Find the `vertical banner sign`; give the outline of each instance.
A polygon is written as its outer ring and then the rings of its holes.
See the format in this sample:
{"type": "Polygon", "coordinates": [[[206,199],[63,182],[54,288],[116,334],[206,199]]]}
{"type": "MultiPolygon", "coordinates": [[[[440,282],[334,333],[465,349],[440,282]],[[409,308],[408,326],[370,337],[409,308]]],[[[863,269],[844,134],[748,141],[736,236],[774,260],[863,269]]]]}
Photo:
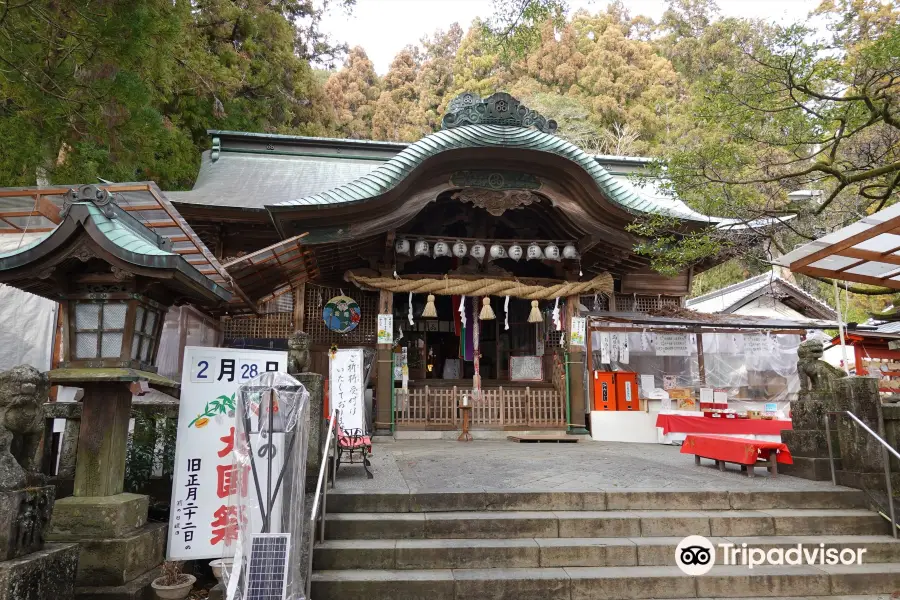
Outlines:
{"type": "MultiPolygon", "coordinates": [[[[236,494],[246,495],[253,492],[252,474],[241,475],[241,490],[233,459],[237,392],[240,385],[266,371],[287,371],[287,352],[280,352],[187,346],[184,354],[168,542],[168,560],[220,559],[238,539],[240,526],[235,498],[228,498],[236,494]]],[[[261,515],[253,513],[251,527],[258,533],[262,522],[261,515]]],[[[258,434],[251,433],[251,443],[256,450],[260,443],[258,434]]],[[[262,490],[266,488],[265,469],[260,472],[262,490]]],[[[277,446],[284,434],[276,434],[272,442],[277,446]]],[[[273,472],[281,471],[279,463],[273,472]]]]}
{"type": "Polygon", "coordinates": [[[347,433],[357,430],[365,433],[363,371],[363,351],[360,347],[355,349],[340,349],[332,355],[330,363],[330,376],[329,386],[331,406],[340,410],[339,425],[347,433]]]}
{"type": "Polygon", "coordinates": [[[585,340],[586,332],[586,317],[572,317],[571,322],[570,345],[577,346],[585,346],[586,344],[585,340]]]}
{"type": "Polygon", "coordinates": [[[378,314],[377,319],[377,344],[393,344],[393,314],[378,314]]]}

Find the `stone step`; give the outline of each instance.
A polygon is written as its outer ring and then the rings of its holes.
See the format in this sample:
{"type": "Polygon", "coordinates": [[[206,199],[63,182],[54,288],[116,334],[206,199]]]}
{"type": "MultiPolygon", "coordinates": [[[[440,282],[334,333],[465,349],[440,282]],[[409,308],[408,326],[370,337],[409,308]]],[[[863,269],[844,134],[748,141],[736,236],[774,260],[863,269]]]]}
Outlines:
{"type": "Polygon", "coordinates": [[[406,513],[467,511],[602,510],[745,510],[802,508],[815,509],[866,508],[866,498],[863,491],[837,487],[833,489],[817,491],[761,491],[743,492],[683,490],[598,491],[586,492],[552,491],[487,491],[465,492],[450,490],[399,492],[360,490],[339,490],[329,492],[327,502],[328,512],[343,513],[363,512],[406,513]]]}
{"type": "Polygon", "coordinates": [[[347,540],[473,538],[479,539],[668,537],[694,535],[721,537],[824,535],[874,535],[890,533],[889,523],[877,514],[863,509],[769,509],[765,510],[647,511],[529,511],[492,512],[410,513],[331,513],[326,515],[326,538],[347,540]]]}
{"type": "Polygon", "coordinates": [[[398,570],[346,570],[313,572],[312,597],[318,600],[469,600],[473,599],[518,600],[585,600],[674,598],[732,598],[813,597],[890,594],[897,590],[900,579],[900,563],[843,566],[805,566],[759,567],[751,570],[746,567],[716,566],[706,575],[695,577],[685,575],[676,567],[645,566],[488,569],[398,570]]]}
{"type": "MultiPolygon", "coordinates": [[[[358,569],[437,569],[571,567],[594,567],[674,565],[676,547],[683,538],[676,537],[632,538],[553,538],[507,539],[331,540],[317,546],[314,555],[314,569],[319,570],[358,569]]],[[[864,563],[900,562],[900,541],[888,536],[790,536],[709,538],[714,545],[729,543],[739,548],[742,544],[767,550],[774,548],[788,549],[801,544],[812,549],[823,542],[829,548],[865,548],[864,563]]]]}

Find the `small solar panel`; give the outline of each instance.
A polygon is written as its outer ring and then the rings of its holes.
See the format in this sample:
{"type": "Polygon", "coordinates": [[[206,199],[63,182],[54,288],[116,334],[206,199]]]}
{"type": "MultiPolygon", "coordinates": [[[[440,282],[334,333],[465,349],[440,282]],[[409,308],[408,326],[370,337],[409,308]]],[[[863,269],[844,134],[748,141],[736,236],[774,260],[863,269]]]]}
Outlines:
{"type": "Polygon", "coordinates": [[[283,600],[286,594],[287,572],[287,561],[290,537],[290,533],[277,533],[275,534],[253,534],[248,566],[245,600],[283,600]]]}

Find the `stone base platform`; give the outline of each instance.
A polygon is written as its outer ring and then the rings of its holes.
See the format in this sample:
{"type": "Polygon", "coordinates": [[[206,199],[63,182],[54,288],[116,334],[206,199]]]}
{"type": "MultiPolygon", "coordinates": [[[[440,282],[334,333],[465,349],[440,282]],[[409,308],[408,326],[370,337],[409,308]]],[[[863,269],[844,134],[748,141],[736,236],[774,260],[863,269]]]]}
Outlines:
{"type": "Polygon", "coordinates": [[[45,544],[44,549],[12,560],[0,562],[0,600],[34,600],[67,599],[73,597],[75,577],[78,560],[78,544],[45,544]]]}
{"type": "MultiPolygon", "coordinates": [[[[831,481],[831,470],[828,458],[801,457],[793,456],[793,464],[778,465],[778,473],[816,481],[831,481]]],[[[836,461],[836,469],[840,464],[840,460],[836,461]]]]}

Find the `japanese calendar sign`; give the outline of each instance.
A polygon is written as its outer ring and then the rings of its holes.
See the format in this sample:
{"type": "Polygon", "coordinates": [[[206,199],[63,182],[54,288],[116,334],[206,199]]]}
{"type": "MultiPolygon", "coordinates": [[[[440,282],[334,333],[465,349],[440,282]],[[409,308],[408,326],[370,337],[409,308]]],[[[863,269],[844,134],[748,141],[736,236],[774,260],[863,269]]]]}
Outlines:
{"type": "Polygon", "coordinates": [[[572,317],[571,322],[570,345],[575,346],[585,346],[586,324],[586,317],[572,317]]]}
{"type": "Polygon", "coordinates": [[[393,314],[378,314],[377,321],[378,326],[377,335],[377,344],[393,344],[393,314]]]}
{"type": "Polygon", "coordinates": [[[348,433],[354,430],[365,431],[364,396],[365,390],[363,372],[363,349],[340,349],[332,355],[330,363],[330,373],[329,390],[331,406],[340,410],[339,423],[342,429],[348,433]]]}
{"type": "MultiPolygon", "coordinates": [[[[287,371],[287,352],[281,352],[189,346],[185,348],[180,401],[168,542],[168,559],[173,560],[187,560],[221,558],[238,537],[241,524],[238,520],[236,494],[246,497],[255,492],[251,473],[235,473],[233,454],[235,442],[235,417],[238,387],[265,371],[287,371]]],[[[260,514],[251,514],[253,531],[258,531],[262,521],[260,514]]],[[[258,434],[251,434],[250,441],[255,451],[259,446],[258,434]]],[[[275,434],[272,441],[273,445],[283,444],[283,434],[275,434]]],[[[266,467],[260,469],[261,487],[265,489],[266,467]]],[[[272,467],[276,476],[280,469],[280,462],[272,467]]],[[[254,498],[248,498],[247,504],[258,505],[254,498]]]]}

